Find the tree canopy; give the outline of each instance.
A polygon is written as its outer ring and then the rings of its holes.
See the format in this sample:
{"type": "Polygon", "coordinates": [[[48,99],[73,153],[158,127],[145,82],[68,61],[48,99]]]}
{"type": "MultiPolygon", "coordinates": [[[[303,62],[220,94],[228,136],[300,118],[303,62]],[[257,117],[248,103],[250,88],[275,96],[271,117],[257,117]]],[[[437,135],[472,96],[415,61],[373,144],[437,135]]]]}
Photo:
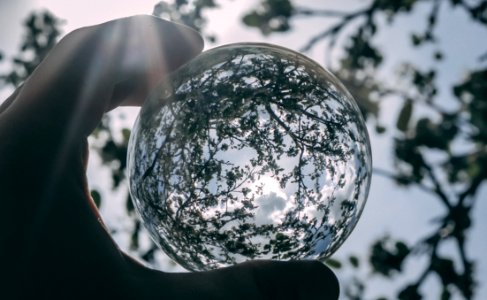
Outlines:
{"type": "MultiPolygon", "coordinates": [[[[479,189],[487,177],[487,53],[480,57],[471,57],[478,63],[476,68],[470,70],[458,70],[458,83],[447,87],[453,96],[452,102],[441,91],[439,68],[435,67],[448,59],[456,59],[443,51],[440,37],[435,32],[443,14],[461,10],[472,26],[487,27],[487,1],[475,0],[428,0],[424,1],[410,0],[393,1],[371,0],[352,10],[331,10],[320,7],[301,7],[297,1],[285,0],[263,0],[242,17],[242,24],[259,31],[265,36],[290,32],[305,16],[332,20],[331,24],[302,34],[309,34],[309,40],[301,49],[304,53],[324,44],[328,52],[337,49],[341,51],[341,59],[333,71],[348,88],[357,100],[370,129],[392,140],[393,170],[374,169],[375,176],[385,176],[398,186],[419,189],[445,208],[435,214],[429,235],[417,236],[416,242],[410,244],[394,237],[385,237],[371,243],[370,253],[365,263],[352,253],[346,261],[328,260],[329,265],[336,267],[338,273],[342,268],[362,269],[367,264],[378,275],[388,280],[407,275],[406,262],[420,258],[428,260],[421,272],[397,290],[394,297],[400,299],[421,299],[424,295],[423,287],[431,276],[439,278],[440,292],[435,298],[448,299],[454,297],[473,300],[479,280],[475,262],[469,255],[467,239],[472,228],[472,215],[477,205],[479,189]],[[390,53],[384,52],[375,43],[378,34],[386,27],[393,27],[399,17],[417,17],[418,6],[428,11],[424,31],[411,33],[404,32],[404,38],[410,39],[411,48],[417,51],[434,44],[433,67],[424,68],[413,61],[404,61],[396,77],[407,84],[400,87],[379,79],[377,75],[390,53]],[[380,114],[385,100],[401,101],[394,128],[384,126],[380,114]],[[454,246],[447,252],[439,250],[452,240],[454,246]],[[467,76],[461,76],[463,71],[468,71],[467,76]]],[[[1,84],[17,86],[28,76],[60,36],[62,21],[47,12],[32,13],[24,24],[27,32],[18,55],[10,59],[11,70],[0,76],[1,84]]],[[[124,188],[128,137],[131,131],[122,129],[122,140],[115,138],[118,133],[108,116],[93,134],[100,142],[96,148],[105,165],[111,171],[114,189],[124,188]]],[[[153,14],[186,24],[204,33],[208,41],[214,41],[219,37],[206,31],[208,20],[205,13],[228,3],[224,1],[204,0],[177,0],[171,3],[161,2],[155,5],[153,14]]],[[[132,249],[149,263],[155,263],[156,246],[143,247],[139,244],[141,227],[133,212],[133,205],[128,196],[125,208],[135,224],[130,232],[132,249]]],[[[363,299],[368,279],[354,275],[352,282],[343,288],[346,299],[363,299]]],[[[99,191],[92,191],[93,198],[99,205],[102,200],[99,191]]],[[[385,298],[372,292],[377,299],[385,298]]]]}

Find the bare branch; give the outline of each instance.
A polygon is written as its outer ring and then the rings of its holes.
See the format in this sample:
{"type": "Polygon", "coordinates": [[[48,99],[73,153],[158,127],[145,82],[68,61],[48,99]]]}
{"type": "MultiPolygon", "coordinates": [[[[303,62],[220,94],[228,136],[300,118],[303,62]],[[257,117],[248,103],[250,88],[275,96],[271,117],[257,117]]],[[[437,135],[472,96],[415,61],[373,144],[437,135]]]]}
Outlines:
{"type": "Polygon", "coordinates": [[[317,9],[302,7],[296,7],[294,11],[294,15],[297,16],[307,16],[328,17],[337,17],[342,18],[348,16],[350,13],[342,11],[335,10],[321,9],[317,9]]]}
{"type": "MultiPolygon", "coordinates": [[[[373,168],[373,173],[386,178],[396,181],[402,181],[406,179],[408,178],[402,177],[398,174],[394,174],[394,173],[387,170],[382,169],[378,168],[373,168]]],[[[432,189],[418,182],[414,182],[414,185],[420,189],[421,190],[430,194],[437,197],[437,193],[432,189]]]]}
{"type": "Polygon", "coordinates": [[[342,20],[337,24],[326,30],[316,35],[309,40],[307,44],[300,49],[301,52],[306,52],[310,50],[314,45],[327,37],[337,35],[339,32],[341,30],[352,21],[357,18],[369,14],[373,11],[374,7],[373,5],[365,9],[359,10],[355,12],[347,14],[348,15],[343,16],[342,20]]]}
{"type": "Polygon", "coordinates": [[[458,201],[459,205],[464,203],[466,199],[470,196],[474,196],[478,188],[485,178],[482,174],[478,176],[477,176],[473,179],[471,183],[458,197],[458,201]]]}
{"type": "Polygon", "coordinates": [[[425,169],[435,188],[434,191],[439,197],[444,205],[448,207],[451,211],[452,205],[450,201],[434,172],[434,171],[431,166],[430,166],[423,161],[422,165],[425,169]]]}

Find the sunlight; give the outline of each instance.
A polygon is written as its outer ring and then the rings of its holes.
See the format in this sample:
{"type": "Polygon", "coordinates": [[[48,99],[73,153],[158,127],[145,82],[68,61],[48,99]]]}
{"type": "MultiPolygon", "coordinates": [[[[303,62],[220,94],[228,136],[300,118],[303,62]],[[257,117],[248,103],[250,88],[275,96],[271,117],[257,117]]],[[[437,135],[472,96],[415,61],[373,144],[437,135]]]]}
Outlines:
{"type": "Polygon", "coordinates": [[[260,186],[262,189],[262,195],[275,194],[279,197],[286,199],[288,198],[286,194],[283,189],[281,189],[279,182],[274,178],[270,176],[266,175],[262,176],[256,181],[251,189],[255,194],[259,188],[260,186]]]}
{"type": "Polygon", "coordinates": [[[99,1],[95,0],[75,1],[51,0],[36,0],[37,6],[47,8],[60,18],[68,20],[65,33],[77,28],[92,25],[113,19],[118,18],[141,14],[151,14],[154,6],[157,1],[151,0],[141,0],[136,2],[131,0],[109,0],[99,1]]]}
{"type": "Polygon", "coordinates": [[[251,187],[252,192],[256,197],[256,203],[259,208],[254,216],[256,225],[273,224],[278,224],[282,222],[286,214],[293,206],[292,202],[284,191],[280,187],[279,181],[267,175],[265,175],[260,177],[251,187]]]}

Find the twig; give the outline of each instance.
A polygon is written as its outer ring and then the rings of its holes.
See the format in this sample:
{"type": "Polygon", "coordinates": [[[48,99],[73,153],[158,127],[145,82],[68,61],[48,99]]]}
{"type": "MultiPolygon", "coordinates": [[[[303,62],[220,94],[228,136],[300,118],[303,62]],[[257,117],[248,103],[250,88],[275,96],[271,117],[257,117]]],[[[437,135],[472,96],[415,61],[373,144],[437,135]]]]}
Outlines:
{"type": "Polygon", "coordinates": [[[324,31],[316,35],[309,40],[307,44],[300,49],[300,52],[306,52],[310,50],[314,45],[323,39],[330,35],[335,35],[345,26],[351,21],[356,18],[371,13],[375,7],[373,5],[369,7],[346,15],[345,15],[339,23],[324,31]]]}
{"type": "Polygon", "coordinates": [[[306,16],[330,17],[337,17],[342,18],[348,16],[349,14],[348,12],[338,11],[339,10],[315,9],[303,7],[296,7],[294,11],[294,15],[297,16],[301,15],[306,16]]]}
{"type": "MultiPolygon", "coordinates": [[[[383,169],[377,168],[373,168],[373,173],[390,179],[396,181],[398,181],[402,179],[407,179],[406,177],[402,177],[389,171],[383,169]]],[[[437,193],[432,189],[418,182],[414,182],[415,185],[420,189],[424,191],[433,195],[437,195],[437,193]]]]}
{"type": "Polygon", "coordinates": [[[449,199],[435,174],[431,166],[430,166],[423,161],[422,165],[425,169],[426,170],[428,175],[435,187],[434,191],[448,208],[450,211],[452,208],[452,204],[451,204],[449,199]]]}
{"type": "Polygon", "coordinates": [[[469,187],[458,196],[458,201],[459,205],[463,204],[468,196],[474,196],[478,188],[482,182],[485,178],[481,175],[475,177],[472,181],[469,187]]]}

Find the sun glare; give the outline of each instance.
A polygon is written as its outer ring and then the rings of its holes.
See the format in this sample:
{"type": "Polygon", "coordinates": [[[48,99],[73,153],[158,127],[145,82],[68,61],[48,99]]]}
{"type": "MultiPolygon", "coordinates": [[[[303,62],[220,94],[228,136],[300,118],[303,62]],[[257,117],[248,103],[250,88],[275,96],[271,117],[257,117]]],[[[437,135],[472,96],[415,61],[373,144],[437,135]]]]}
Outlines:
{"type": "Polygon", "coordinates": [[[279,183],[276,179],[266,175],[262,176],[259,180],[255,182],[255,186],[254,189],[256,189],[256,187],[262,187],[262,192],[264,195],[271,194],[276,194],[276,196],[286,199],[287,199],[287,196],[283,189],[282,190],[279,183]]]}

